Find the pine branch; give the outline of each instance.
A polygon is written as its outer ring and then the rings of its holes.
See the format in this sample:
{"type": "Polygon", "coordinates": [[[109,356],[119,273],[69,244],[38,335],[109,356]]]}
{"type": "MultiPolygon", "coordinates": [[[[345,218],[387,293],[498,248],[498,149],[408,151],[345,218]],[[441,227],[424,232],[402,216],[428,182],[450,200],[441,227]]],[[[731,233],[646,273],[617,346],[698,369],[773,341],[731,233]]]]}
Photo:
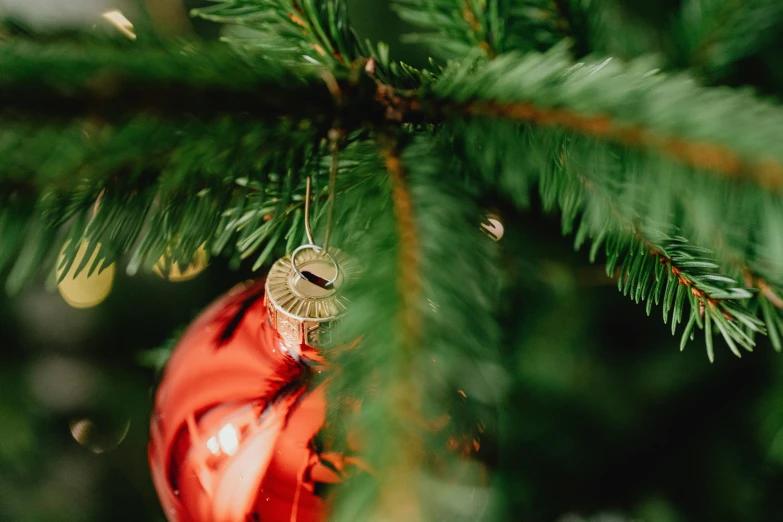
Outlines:
{"type": "MultiPolygon", "coordinates": [[[[691,199],[718,194],[749,202],[724,208],[706,205],[685,213],[686,221],[671,224],[698,237],[709,237],[709,227],[758,225],[766,234],[760,238],[741,232],[728,238],[740,252],[748,252],[748,264],[776,260],[782,217],[776,193],[783,184],[783,153],[777,136],[781,128],[781,108],[729,90],[700,87],[681,78],[651,73],[643,63],[624,65],[611,61],[574,66],[562,48],[543,55],[508,53],[491,60],[469,58],[448,68],[438,77],[408,75],[416,89],[400,90],[383,82],[382,75],[351,69],[323,79],[320,71],[292,68],[225,51],[187,54],[136,47],[129,59],[123,49],[109,48],[86,54],[77,48],[44,52],[29,44],[5,44],[0,88],[19,94],[29,82],[44,86],[5,106],[2,116],[0,151],[6,161],[0,168],[0,182],[12,189],[9,196],[35,199],[50,189],[65,199],[87,181],[92,188],[92,203],[110,183],[118,183],[124,190],[145,195],[144,209],[155,199],[155,183],[165,192],[178,190],[187,175],[197,193],[208,188],[225,213],[236,189],[231,182],[261,170],[261,177],[274,173],[281,199],[288,198],[299,180],[290,173],[303,171],[277,159],[267,161],[279,148],[279,136],[289,134],[289,150],[307,151],[338,121],[345,130],[363,133],[407,123],[454,125],[461,121],[521,121],[537,129],[565,129],[574,138],[597,147],[585,157],[588,162],[619,153],[635,168],[607,172],[635,204],[646,215],[667,223],[671,217],[644,199],[649,192],[661,209],[671,209],[687,195],[691,199]],[[50,104],[69,108],[44,128],[30,116],[44,117],[39,106],[50,104]],[[105,70],[111,70],[110,89],[96,89],[94,78],[106,77],[105,70]],[[175,95],[177,103],[162,98],[159,92],[175,95]],[[263,100],[245,107],[245,97],[263,100]],[[103,93],[97,104],[91,102],[95,92],[103,93]],[[750,241],[760,243],[763,248],[749,248],[750,241]],[[266,89],[262,97],[250,93],[266,89]]],[[[266,238],[282,236],[281,220],[250,233],[264,214],[259,211],[246,216],[232,215],[227,222],[243,226],[238,245],[241,255],[252,255],[266,238]]],[[[109,216],[101,230],[124,224],[131,230],[139,230],[135,220],[123,222],[109,216]]],[[[125,250],[126,241],[102,246],[114,257],[125,250]]],[[[17,247],[4,257],[6,266],[16,258],[17,247]]],[[[220,252],[228,240],[222,234],[214,247],[220,252]]]]}
{"type": "Polygon", "coordinates": [[[449,148],[427,139],[416,139],[404,149],[400,159],[406,174],[419,243],[420,296],[416,309],[421,330],[415,366],[418,376],[411,377],[423,387],[423,412],[426,430],[425,445],[432,452],[423,467],[425,481],[418,488],[423,508],[422,520],[475,520],[489,514],[489,485],[484,478],[484,463],[495,457],[491,449],[494,437],[498,435],[499,409],[508,381],[499,347],[500,340],[497,312],[502,282],[495,245],[478,226],[484,213],[474,204],[476,195],[457,180],[464,167],[452,158],[449,148]],[[470,488],[470,498],[463,497],[464,488],[470,488]],[[456,173],[456,177],[444,176],[444,172],[456,173]]]}
{"type": "Polygon", "coordinates": [[[99,254],[90,271],[130,253],[129,273],[152,265],[164,254],[185,265],[203,243],[212,254],[227,253],[237,262],[254,256],[258,269],[284,240],[289,251],[302,237],[302,178],[316,176],[316,207],[324,199],[322,165],[331,153],[322,140],[335,125],[348,136],[340,155],[335,243],[351,253],[364,269],[345,286],[354,307],[343,322],[345,346],[326,355],[335,371],[330,409],[355,406],[344,421],[360,443],[371,473],[357,473],[344,483],[333,517],[336,521],[375,520],[473,520],[486,515],[489,499],[479,460],[509,378],[499,357],[496,317],[499,275],[492,245],[479,230],[478,192],[504,195],[523,207],[535,186],[545,206],[562,210],[564,234],[576,229],[576,246],[592,237],[591,260],[604,245],[609,275],[617,273],[620,290],[650,308],[659,303],[673,330],[684,322],[681,347],[703,328],[710,360],[714,360],[713,335],[717,330],[737,357],[754,346],[753,334],[763,332],[760,313],[778,350],[783,336],[781,251],[783,170],[782,109],[749,95],[699,86],[682,77],[660,75],[642,62],[627,65],[611,60],[574,64],[563,48],[544,54],[505,51],[549,48],[576,24],[564,25],[563,1],[404,0],[409,19],[438,29],[431,41],[444,53],[474,51],[436,74],[392,62],[383,47],[366,51],[351,33],[342,2],[335,0],[219,0],[199,15],[233,25],[229,37],[242,53],[185,47],[184,53],[143,48],[68,48],[58,55],[29,44],[0,46],[0,116],[0,270],[12,292],[34,276],[40,266],[52,266],[61,245],[67,244],[60,268],[69,268],[84,241],[99,254]],[[736,252],[755,295],[732,278],[725,252],[736,252]],[[718,246],[714,228],[731,229],[718,246]],[[396,136],[390,145],[378,136],[396,136]]]}
{"type": "Polygon", "coordinates": [[[675,63],[679,65],[689,65],[712,81],[725,74],[725,70],[757,49],[765,40],[769,40],[772,33],[783,21],[783,7],[780,3],[757,0],[748,1],[726,0],[687,0],[682,6],[680,16],[675,27],[677,49],[684,49],[684,56],[675,63]]]}
{"type": "Polygon", "coordinates": [[[622,259],[617,286],[626,295],[630,294],[635,302],[646,301],[648,316],[654,301],[657,305],[662,298],[664,322],[670,320],[673,335],[678,324],[683,322],[684,304],[689,303],[690,307],[689,318],[682,334],[681,349],[685,347],[687,340],[693,338],[694,327],[704,328],[708,356],[711,362],[715,359],[710,325],[714,324],[734,354],[741,357],[737,344],[751,352],[755,344],[750,334],[763,332],[762,323],[737,300],[750,298],[752,294],[741,288],[737,282],[721,273],[718,265],[708,252],[688,244],[685,238],[659,237],[652,241],[637,231],[634,241],[624,248],[622,239],[618,244],[607,242],[608,272],[622,259]]]}
{"type": "MultiPolygon", "coordinates": [[[[595,260],[597,249],[602,242],[606,244],[607,274],[618,278],[618,289],[638,303],[646,300],[648,316],[654,300],[656,306],[663,295],[663,322],[668,322],[671,312],[671,326],[673,335],[678,324],[682,322],[683,305],[687,299],[690,305],[689,320],[682,335],[681,350],[689,338],[693,339],[694,324],[702,328],[702,319],[714,322],[734,354],[741,357],[737,344],[751,351],[754,345],[752,335],[763,330],[754,313],[745,310],[739,302],[752,298],[753,294],[742,288],[738,282],[722,273],[715,257],[710,251],[689,244],[687,239],[660,232],[645,231],[632,217],[625,214],[614,202],[614,197],[578,173],[576,178],[586,192],[585,215],[576,236],[577,249],[590,233],[590,229],[597,219],[605,219],[606,223],[595,237],[591,250],[591,261],[595,260]],[[618,264],[621,268],[615,273],[618,264]]],[[[706,337],[707,351],[710,362],[715,359],[710,333],[706,337]]]]}
{"type": "Polygon", "coordinates": [[[341,153],[339,177],[353,179],[355,188],[344,193],[337,200],[335,222],[335,243],[350,252],[362,270],[345,289],[352,304],[351,314],[343,321],[343,331],[347,344],[360,338],[360,344],[353,350],[342,350],[327,354],[333,367],[339,369],[328,389],[331,397],[327,403],[335,405],[356,400],[362,405],[349,416],[341,415],[347,431],[361,440],[362,453],[373,473],[355,477],[341,489],[334,505],[333,520],[356,520],[375,510],[382,495],[406,490],[410,482],[387,481],[389,470],[399,470],[398,461],[404,466],[410,459],[410,452],[418,450],[418,444],[410,447],[401,442],[415,435],[415,427],[408,422],[409,411],[400,409],[401,393],[415,394],[415,390],[408,390],[409,379],[401,370],[410,366],[411,347],[405,344],[408,333],[400,330],[400,314],[403,309],[403,295],[399,291],[397,277],[388,276],[397,273],[400,252],[391,200],[391,186],[386,180],[384,165],[377,148],[363,142],[341,153]]]}
{"type": "Polygon", "coordinates": [[[730,149],[705,142],[693,141],[662,135],[635,125],[630,125],[602,116],[585,116],[572,111],[539,107],[530,103],[510,104],[495,104],[491,102],[468,105],[465,110],[468,115],[482,117],[496,117],[527,122],[537,125],[551,125],[628,146],[651,150],[669,156],[691,168],[708,170],[732,178],[750,177],[765,188],[776,190],[783,188],[783,167],[780,163],[748,160],[744,161],[730,149]]]}
{"type": "Polygon", "coordinates": [[[427,140],[416,140],[397,153],[392,141],[381,149],[363,144],[342,153],[340,176],[351,179],[354,188],[342,194],[337,203],[336,242],[354,255],[363,271],[345,289],[353,307],[343,321],[345,339],[361,338],[355,349],[336,351],[328,355],[338,370],[329,389],[331,405],[358,398],[362,406],[352,413],[348,430],[362,441],[362,454],[373,471],[372,475],[357,475],[341,488],[331,520],[345,521],[369,518],[376,520],[473,520],[485,508],[487,500],[481,479],[480,464],[462,455],[461,438],[469,434],[469,454],[483,455],[478,424],[494,430],[493,406],[501,399],[505,373],[497,362],[497,325],[493,310],[500,281],[492,244],[479,229],[479,214],[462,187],[443,178],[442,171],[456,166],[444,161],[446,150],[434,148],[427,140]],[[457,485],[476,488],[470,498],[453,495],[457,485]],[[463,249],[460,256],[453,255],[456,243],[463,249]],[[475,281],[478,272],[487,280],[475,281]]]}
{"type": "MultiPolygon", "coordinates": [[[[211,21],[228,24],[224,40],[254,56],[259,55],[296,68],[306,67],[318,70],[322,77],[329,77],[335,73],[347,72],[354,79],[363,68],[371,75],[396,88],[415,89],[427,82],[430,73],[390,59],[388,46],[382,43],[375,45],[360,42],[352,29],[348,19],[346,6],[344,0],[325,0],[319,3],[308,0],[211,0],[218,5],[194,10],[192,14],[211,21]]],[[[344,89],[339,85],[332,93],[341,93],[344,89]]]]}
{"type": "Polygon", "coordinates": [[[397,230],[400,240],[400,251],[398,277],[400,287],[399,292],[404,304],[401,313],[400,323],[408,341],[408,345],[418,344],[420,327],[414,304],[419,298],[420,289],[419,274],[419,240],[416,234],[417,226],[413,216],[411,196],[406,186],[405,176],[398,153],[392,145],[383,151],[387,170],[391,181],[395,215],[397,223],[397,230]]]}
{"type": "MultiPolygon", "coordinates": [[[[245,58],[225,46],[200,48],[189,44],[183,47],[134,47],[131,52],[121,46],[96,45],[87,53],[78,45],[39,45],[27,42],[3,43],[0,58],[0,92],[4,101],[0,109],[2,121],[31,120],[50,122],[75,118],[90,118],[98,122],[116,122],[139,116],[184,119],[214,120],[228,115],[247,120],[268,120],[285,117],[322,123],[336,116],[334,94],[327,83],[318,74],[298,71],[258,57],[245,58]]],[[[363,86],[346,78],[339,78],[338,88],[348,101],[343,118],[348,124],[361,113],[360,119],[374,119],[372,106],[354,106],[355,101],[368,102],[374,95],[373,83],[368,82],[363,86]]]]}
{"type": "MultiPolygon", "coordinates": [[[[0,90],[13,101],[0,108],[0,183],[3,187],[0,228],[8,237],[0,254],[0,271],[8,276],[6,288],[13,293],[37,274],[40,266],[53,266],[53,252],[69,240],[63,267],[68,268],[83,240],[99,251],[94,265],[107,266],[132,250],[128,272],[151,267],[165,252],[185,267],[200,246],[206,243],[213,255],[226,252],[238,261],[262,251],[255,261],[258,267],[270,256],[278,239],[287,238],[289,246],[301,236],[301,208],[286,203],[299,187],[300,170],[314,168],[306,160],[318,154],[315,146],[336,118],[338,104],[346,109],[344,124],[358,128],[351,115],[372,119],[373,110],[346,108],[359,99],[375,101],[375,82],[365,82],[371,96],[349,96],[339,101],[320,77],[303,75],[257,59],[245,59],[226,49],[165,49],[134,47],[130,54],[121,47],[97,46],[88,54],[77,44],[42,47],[26,42],[4,44],[5,53],[0,56],[0,90]]],[[[356,84],[345,79],[339,87],[349,94],[356,84]]]]}
{"type": "Polygon", "coordinates": [[[467,60],[447,71],[433,88],[436,95],[465,105],[453,112],[475,116],[494,117],[568,129],[577,133],[667,156],[692,168],[718,173],[731,179],[749,180],[774,191],[783,188],[783,151],[773,136],[781,126],[781,108],[729,90],[703,88],[683,78],[656,75],[641,63],[625,66],[609,59],[602,62],[572,66],[561,49],[545,55],[529,54],[525,56],[509,54],[487,63],[467,60]],[[756,138],[737,142],[735,129],[746,129],[756,138]],[[662,111],[652,111],[650,107],[660,107],[662,111]]]}
{"type": "Polygon", "coordinates": [[[744,272],[746,286],[758,289],[751,304],[751,308],[755,313],[760,314],[771,342],[776,351],[781,352],[783,349],[783,297],[783,285],[769,282],[763,277],[755,273],[747,267],[744,272]]]}
{"type": "Polygon", "coordinates": [[[518,1],[496,0],[395,0],[393,5],[400,17],[413,25],[429,31],[406,36],[408,41],[424,43],[430,46],[434,54],[448,58],[460,58],[480,48],[487,56],[492,57],[511,50],[546,50],[568,35],[568,22],[563,17],[562,4],[548,0],[528,0],[518,1]]]}
{"type": "MultiPolygon", "coordinates": [[[[711,231],[710,241],[705,241],[717,246],[722,252],[722,264],[734,280],[743,281],[745,288],[753,293],[747,305],[749,312],[756,316],[760,315],[771,342],[777,351],[781,351],[781,332],[783,332],[783,299],[778,295],[783,295],[783,287],[779,284],[771,282],[769,278],[776,278],[779,282],[779,267],[773,266],[766,262],[759,262],[746,252],[738,251],[734,240],[726,234],[726,227],[716,226],[711,231]]],[[[697,208],[690,204],[686,206],[689,214],[698,214],[697,208]]],[[[756,332],[751,328],[745,331],[752,340],[756,332]]]]}
{"type": "Polygon", "coordinates": [[[483,17],[484,11],[477,0],[399,0],[392,4],[394,9],[402,19],[413,25],[428,29],[433,32],[405,36],[407,41],[428,44],[434,54],[445,57],[462,56],[477,48],[491,54],[495,52],[487,42],[484,30],[483,17]]]}
{"type": "MultiPolygon", "coordinates": [[[[762,186],[773,190],[783,186],[783,155],[772,135],[780,124],[779,107],[757,101],[746,95],[701,87],[678,78],[651,74],[637,64],[627,67],[611,62],[572,67],[562,49],[545,55],[506,55],[486,64],[470,60],[452,68],[432,86],[432,94],[425,92],[413,98],[401,96],[382,84],[335,80],[342,101],[339,111],[334,107],[333,92],[319,80],[310,78],[302,90],[280,88],[280,96],[255,97],[258,101],[243,112],[233,105],[245,93],[267,87],[264,83],[248,82],[231,88],[224,98],[227,106],[221,107],[219,94],[209,89],[174,89],[182,102],[170,103],[155,93],[160,85],[151,84],[142,94],[149,94],[154,102],[147,106],[144,96],[108,96],[93,113],[107,119],[119,117],[114,107],[127,107],[136,112],[163,110],[169,106],[174,114],[197,112],[207,94],[216,100],[208,111],[215,114],[244,112],[249,117],[268,118],[284,114],[324,122],[331,116],[350,128],[364,122],[381,122],[394,104],[402,121],[438,123],[445,116],[463,113],[468,115],[521,120],[540,125],[562,127],[603,140],[666,155],[691,167],[716,172],[731,178],[751,179],[762,186]],[[666,114],[644,112],[644,107],[661,106],[665,102],[672,106],[666,114]],[[748,129],[749,137],[737,143],[733,129],[748,129]],[[703,119],[705,113],[714,115],[721,125],[703,119]],[[588,112],[583,107],[585,99],[592,99],[588,112]],[[295,97],[306,103],[288,103],[295,97]]],[[[64,93],[60,90],[83,84],[113,61],[100,60],[84,67],[84,74],[71,77],[65,85],[40,91],[29,103],[13,104],[16,111],[32,110],[39,105],[88,100],[93,93],[90,88],[64,93]]],[[[34,80],[47,84],[61,77],[46,70],[52,59],[38,61],[35,75],[25,75],[26,81],[34,80]]],[[[135,92],[135,70],[131,67],[126,70],[127,83],[113,82],[114,93],[135,92]]],[[[71,103],[73,114],[89,113],[84,105],[71,103]]],[[[213,81],[217,83],[222,67],[215,67],[213,81]]],[[[197,71],[210,70],[210,66],[203,65],[197,71]]]]}
{"type": "Polygon", "coordinates": [[[657,228],[664,222],[724,257],[726,252],[738,252],[743,266],[763,265],[775,281],[783,272],[781,262],[783,239],[783,213],[780,206],[781,162],[783,155],[776,136],[783,120],[779,107],[725,89],[703,88],[681,78],[650,73],[642,62],[625,66],[611,61],[569,69],[571,62],[560,53],[541,55],[506,55],[487,63],[480,60],[472,66],[455,66],[438,79],[432,89],[440,98],[463,102],[451,107],[445,127],[464,133],[466,150],[491,184],[506,183],[522,198],[527,198],[530,185],[551,168],[552,159],[561,157],[560,140],[568,138],[570,153],[595,183],[611,189],[614,200],[633,212],[645,227],[657,228]],[[492,111],[483,117],[461,117],[461,112],[492,111]],[[723,238],[719,243],[716,232],[723,231],[723,238]]]}
{"type": "MultiPolygon", "coordinates": [[[[498,21],[495,25],[501,28],[497,40],[503,44],[498,46],[500,52],[521,51],[546,51],[565,38],[569,39],[569,45],[574,46],[578,57],[580,42],[575,30],[575,19],[570,0],[535,0],[515,1],[498,1],[498,21]]],[[[493,28],[493,35],[497,32],[493,28]]]]}
{"type": "Polygon", "coordinates": [[[258,265],[271,254],[276,241],[284,236],[290,242],[302,237],[301,200],[288,205],[294,193],[303,194],[301,169],[311,169],[301,160],[321,153],[311,146],[312,132],[292,129],[280,136],[269,134],[279,132],[280,128],[246,127],[231,121],[230,127],[215,126],[196,140],[186,133],[182,136],[163,128],[150,131],[142,137],[136,133],[116,136],[116,151],[112,155],[114,142],[88,156],[76,156],[66,147],[54,147],[49,158],[59,180],[61,171],[64,178],[72,167],[84,174],[62,189],[47,188],[23,198],[19,192],[3,192],[4,203],[0,209],[0,230],[7,238],[0,253],[0,271],[9,273],[6,287],[13,292],[36,275],[41,267],[52,267],[53,255],[63,243],[70,241],[64,267],[69,267],[82,240],[101,249],[95,263],[111,264],[127,252],[133,252],[127,271],[134,273],[141,268],[150,269],[164,254],[186,267],[201,245],[206,244],[211,254],[227,253],[239,261],[263,250],[257,260],[258,265]],[[165,153],[156,159],[148,157],[136,168],[137,161],[128,159],[136,149],[126,151],[122,146],[130,141],[137,147],[161,148],[165,153]],[[300,215],[300,222],[290,222],[295,215],[300,215]]]}
{"type": "MultiPolygon", "coordinates": [[[[509,122],[517,118],[541,130],[540,136],[546,136],[545,128],[565,129],[582,151],[580,158],[587,165],[600,165],[601,184],[613,184],[616,199],[637,210],[645,222],[669,223],[697,238],[710,238],[721,228],[728,233],[724,244],[710,243],[712,250],[723,251],[728,247],[741,252],[746,264],[760,261],[781,274],[778,254],[782,219],[778,193],[781,181],[781,165],[777,142],[768,131],[780,125],[779,109],[723,90],[706,89],[676,78],[656,77],[635,66],[627,67],[605,62],[566,72],[566,59],[558,67],[555,54],[519,59],[516,70],[510,64],[498,65],[510,55],[472,67],[462,66],[447,72],[439,81],[448,86],[443,92],[436,84],[433,89],[442,95],[467,101],[451,110],[452,119],[462,111],[490,113],[480,120],[490,122],[504,115],[509,122]],[[735,129],[747,129],[750,133],[763,128],[750,142],[737,142],[735,129]],[[602,113],[602,97],[610,98],[615,120],[602,113]],[[513,103],[522,94],[536,101],[513,103]],[[611,144],[614,140],[632,148],[623,150],[611,144]],[[644,129],[630,121],[646,120],[644,129]],[[699,137],[699,141],[683,138],[686,134],[699,137]],[[647,107],[663,107],[665,111],[650,111],[647,107]],[[709,180],[712,171],[724,174],[709,180]],[[732,182],[731,177],[741,177],[743,183],[732,182]],[[726,145],[716,143],[718,133],[726,145]],[[475,100],[495,96],[495,101],[475,100]],[[762,142],[771,147],[761,152],[762,142]],[[712,134],[712,144],[703,139],[712,134]],[[740,147],[749,150],[740,157],[740,147]],[[661,157],[661,153],[670,157],[674,162],[661,157]],[[730,135],[719,129],[732,129],[730,135]],[[466,90],[465,82],[475,86],[466,90]]],[[[508,128],[498,124],[496,133],[475,122],[488,136],[474,135],[482,154],[498,157],[510,153],[503,143],[511,139],[525,140],[515,132],[503,137],[508,128]]],[[[494,162],[485,169],[520,170],[519,163],[558,154],[545,140],[541,150],[521,149],[519,141],[508,146],[527,151],[527,157],[517,154],[499,164],[494,162]]],[[[522,188],[533,182],[524,176],[513,182],[522,188]]]]}
{"type": "MultiPolygon", "coordinates": [[[[591,261],[595,260],[597,249],[602,242],[606,244],[607,264],[607,275],[617,275],[618,289],[633,298],[635,302],[646,301],[649,316],[653,302],[657,305],[663,296],[663,317],[665,323],[671,318],[672,335],[683,318],[683,306],[686,301],[690,304],[689,319],[682,335],[681,346],[683,350],[688,339],[693,339],[694,326],[707,329],[713,322],[734,354],[741,357],[737,344],[752,352],[754,344],[752,335],[763,330],[754,313],[745,310],[739,301],[750,299],[753,295],[741,287],[739,283],[721,272],[717,261],[710,251],[689,244],[688,240],[663,233],[646,231],[614,204],[614,198],[581,175],[577,175],[577,179],[587,193],[585,216],[576,235],[576,248],[591,234],[590,227],[599,219],[607,219],[601,231],[595,235],[591,251],[591,261]],[[620,269],[614,274],[619,263],[620,269]]],[[[707,330],[705,339],[710,362],[715,359],[711,332],[707,330]]]]}
{"type": "MultiPolygon", "coordinates": [[[[587,238],[593,238],[589,256],[594,261],[601,246],[606,246],[608,276],[617,275],[619,289],[638,302],[646,301],[648,314],[653,304],[664,303],[664,320],[672,320],[673,333],[690,305],[682,342],[692,337],[695,326],[707,330],[706,318],[708,314],[710,331],[706,332],[708,355],[713,358],[712,329],[719,331],[735,354],[740,353],[737,347],[753,348],[753,333],[763,332],[762,324],[755,317],[757,311],[745,307],[753,295],[721,267],[721,262],[708,250],[696,246],[678,235],[671,219],[657,224],[649,210],[661,210],[651,192],[637,183],[615,178],[617,169],[630,167],[629,178],[636,180],[635,161],[595,144],[575,138],[561,131],[526,128],[492,122],[474,122],[452,129],[448,138],[466,163],[485,175],[489,190],[498,190],[521,206],[528,205],[531,189],[537,184],[545,209],[561,209],[564,234],[571,233],[578,220],[575,244],[580,247],[587,238]],[[622,193],[626,184],[640,191],[651,206],[642,205],[622,193]]],[[[643,179],[647,170],[637,174],[643,179]]]]}
{"type": "MultiPolygon", "coordinates": [[[[414,361],[418,359],[416,351],[423,341],[418,303],[421,298],[420,250],[417,225],[413,211],[411,197],[399,155],[394,144],[386,148],[383,153],[391,187],[393,206],[399,241],[396,280],[400,306],[396,321],[399,329],[399,343],[403,353],[399,355],[398,376],[410,376],[397,382],[394,388],[387,391],[399,422],[409,427],[421,423],[421,382],[410,378],[414,373],[414,361]]],[[[417,430],[406,429],[401,431],[401,436],[396,442],[401,451],[385,475],[389,483],[398,486],[382,488],[376,512],[372,518],[380,520],[410,520],[414,522],[421,519],[417,487],[409,478],[410,473],[421,468],[423,441],[417,430]]]]}
{"type": "Polygon", "coordinates": [[[308,0],[212,0],[216,5],[193,10],[193,14],[208,20],[234,25],[226,41],[283,63],[301,65],[352,67],[362,53],[360,45],[348,22],[346,4],[340,0],[326,0],[319,2],[308,0]]]}

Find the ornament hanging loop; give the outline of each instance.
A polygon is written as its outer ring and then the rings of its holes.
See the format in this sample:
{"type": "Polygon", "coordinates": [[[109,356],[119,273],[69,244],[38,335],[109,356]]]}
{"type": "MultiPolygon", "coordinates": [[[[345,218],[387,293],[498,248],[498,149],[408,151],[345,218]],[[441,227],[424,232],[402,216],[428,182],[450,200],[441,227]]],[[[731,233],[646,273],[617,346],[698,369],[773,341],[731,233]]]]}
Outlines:
{"type": "Polygon", "coordinates": [[[331,289],[338,278],[340,273],[339,264],[334,256],[320,247],[314,244],[306,244],[295,249],[291,256],[291,265],[296,274],[302,278],[325,289],[331,289]],[[329,280],[325,280],[319,276],[316,275],[309,272],[304,272],[297,266],[296,257],[299,252],[307,249],[311,249],[320,254],[327,256],[334,266],[334,276],[329,280]]]}

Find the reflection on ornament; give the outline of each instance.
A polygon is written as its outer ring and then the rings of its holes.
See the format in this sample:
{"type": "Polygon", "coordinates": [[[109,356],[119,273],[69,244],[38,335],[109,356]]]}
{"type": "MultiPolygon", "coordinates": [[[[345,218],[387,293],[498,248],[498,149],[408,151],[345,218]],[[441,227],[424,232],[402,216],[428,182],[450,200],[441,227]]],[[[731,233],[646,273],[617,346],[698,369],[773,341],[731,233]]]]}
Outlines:
{"type": "Polygon", "coordinates": [[[163,255],[154,267],[153,271],[159,276],[172,282],[182,282],[190,280],[194,278],[208,267],[209,257],[204,244],[197,251],[191,264],[183,271],[178,263],[170,261],[170,255],[163,255]]]}
{"type": "Polygon", "coordinates": [[[321,440],[326,411],[324,384],[316,382],[321,367],[307,356],[312,350],[298,349],[296,358],[269,321],[262,284],[255,284],[238,293],[234,292],[215,303],[191,325],[174,350],[156,394],[149,447],[149,460],[155,486],[169,521],[182,522],[240,522],[260,520],[267,522],[320,522],[326,518],[326,510],[322,485],[339,482],[350,464],[350,459],[330,451],[330,443],[321,440]]]}
{"type": "Polygon", "coordinates": [[[486,222],[482,223],[482,229],[489,235],[492,240],[496,242],[503,238],[504,232],[504,227],[498,215],[493,214],[488,214],[485,220],[486,222]]]}
{"type": "MultiPolygon", "coordinates": [[[[107,298],[111,290],[115,274],[115,265],[113,264],[103,269],[103,262],[90,274],[91,269],[98,255],[100,244],[95,248],[91,257],[83,270],[74,278],[74,274],[83,261],[88,251],[88,243],[83,241],[67,274],[62,278],[62,269],[58,268],[57,275],[59,282],[57,286],[59,292],[65,301],[74,308],[88,308],[96,306],[107,298]]],[[[61,250],[58,260],[58,267],[62,265],[67,244],[61,250]]]]}
{"type": "Polygon", "coordinates": [[[70,421],[69,425],[72,436],[77,442],[94,453],[99,454],[114,449],[122,443],[128,434],[130,423],[129,418],[121,422],[106,420],[98,421],[88,418],[78,418],[70,421]]]}

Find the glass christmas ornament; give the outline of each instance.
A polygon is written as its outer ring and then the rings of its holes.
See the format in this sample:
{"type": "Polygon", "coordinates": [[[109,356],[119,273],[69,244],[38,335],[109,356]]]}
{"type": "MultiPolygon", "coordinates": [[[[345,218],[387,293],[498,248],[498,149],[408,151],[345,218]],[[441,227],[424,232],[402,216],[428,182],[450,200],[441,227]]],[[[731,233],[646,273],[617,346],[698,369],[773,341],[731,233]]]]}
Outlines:
{"type": "Polygon", "coordinates": [[[319,278],[329,281],[338,269],[339,252],[330,258],[309,249],[296,258],[300,270],[293,269],[290,256],[274,264],[265,284],[251,284],[233,291],[210,307],[189,327],[171,356],[157,392],[151,426],[149,458],[154,483],[165,512],[171,522],[316,522],[326,519],[325,501],[319,495],[320,485],[340,482],[346,460],[342,455],[327,452],[317,437],[325,422],[326,406],[323,382],[318,382],[324,369],[319,351],[326,342],[318,327],[332,323],[345,307],[338,291],[344,279],[341,274],[327,290],[317,285],[319,278]]]}

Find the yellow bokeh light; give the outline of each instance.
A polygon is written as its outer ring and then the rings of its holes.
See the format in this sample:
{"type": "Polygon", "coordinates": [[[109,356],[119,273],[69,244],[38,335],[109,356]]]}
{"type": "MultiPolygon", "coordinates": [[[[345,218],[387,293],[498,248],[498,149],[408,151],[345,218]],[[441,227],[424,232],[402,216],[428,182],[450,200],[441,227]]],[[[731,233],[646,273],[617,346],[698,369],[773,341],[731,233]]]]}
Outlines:
{"type": "Polygon", "coordinates": [[[206,269],[209,263],[209,257],[204,244],[197,251],[191,264],[183,270],[181,268],[178,263],[169,261],[169,255],[163,255],[154,267],[153,271],[159,276],[172,282],[183,282],[194,278],[199,274],[206,269]]]}
{"type": "MultiPolygon", "coordinates": [[[[88,250],[88,244],[85,240],[80,246],[75,258],[68,272],[57,287],[59,292],[65,301],[72,307],[82,309],[96,306],[105,300],[111,292],[115,275],[115,265],[113,264],[102,270],[100,266],[89,276],[90,268],[96,260],[100,246],[94,250],[92,256],[84,269],[74,278],[74,273],[83,260],[88,250]]],[[[62,262],[67,244],[61,250],[58,260],[58,267],[62,262]]],[[[58,281],[62,276],[62,269],[57,269],[58,281]]]]}
{"type": "Polygon", "coordinates": [[[132,22],[125,17],[121,11],[117,10],[112,10],[103,13],[102,17],[108,21],[120,31],[123,35],[132,40],[136,40],[136,35],[134,31],[132,22]]]}

